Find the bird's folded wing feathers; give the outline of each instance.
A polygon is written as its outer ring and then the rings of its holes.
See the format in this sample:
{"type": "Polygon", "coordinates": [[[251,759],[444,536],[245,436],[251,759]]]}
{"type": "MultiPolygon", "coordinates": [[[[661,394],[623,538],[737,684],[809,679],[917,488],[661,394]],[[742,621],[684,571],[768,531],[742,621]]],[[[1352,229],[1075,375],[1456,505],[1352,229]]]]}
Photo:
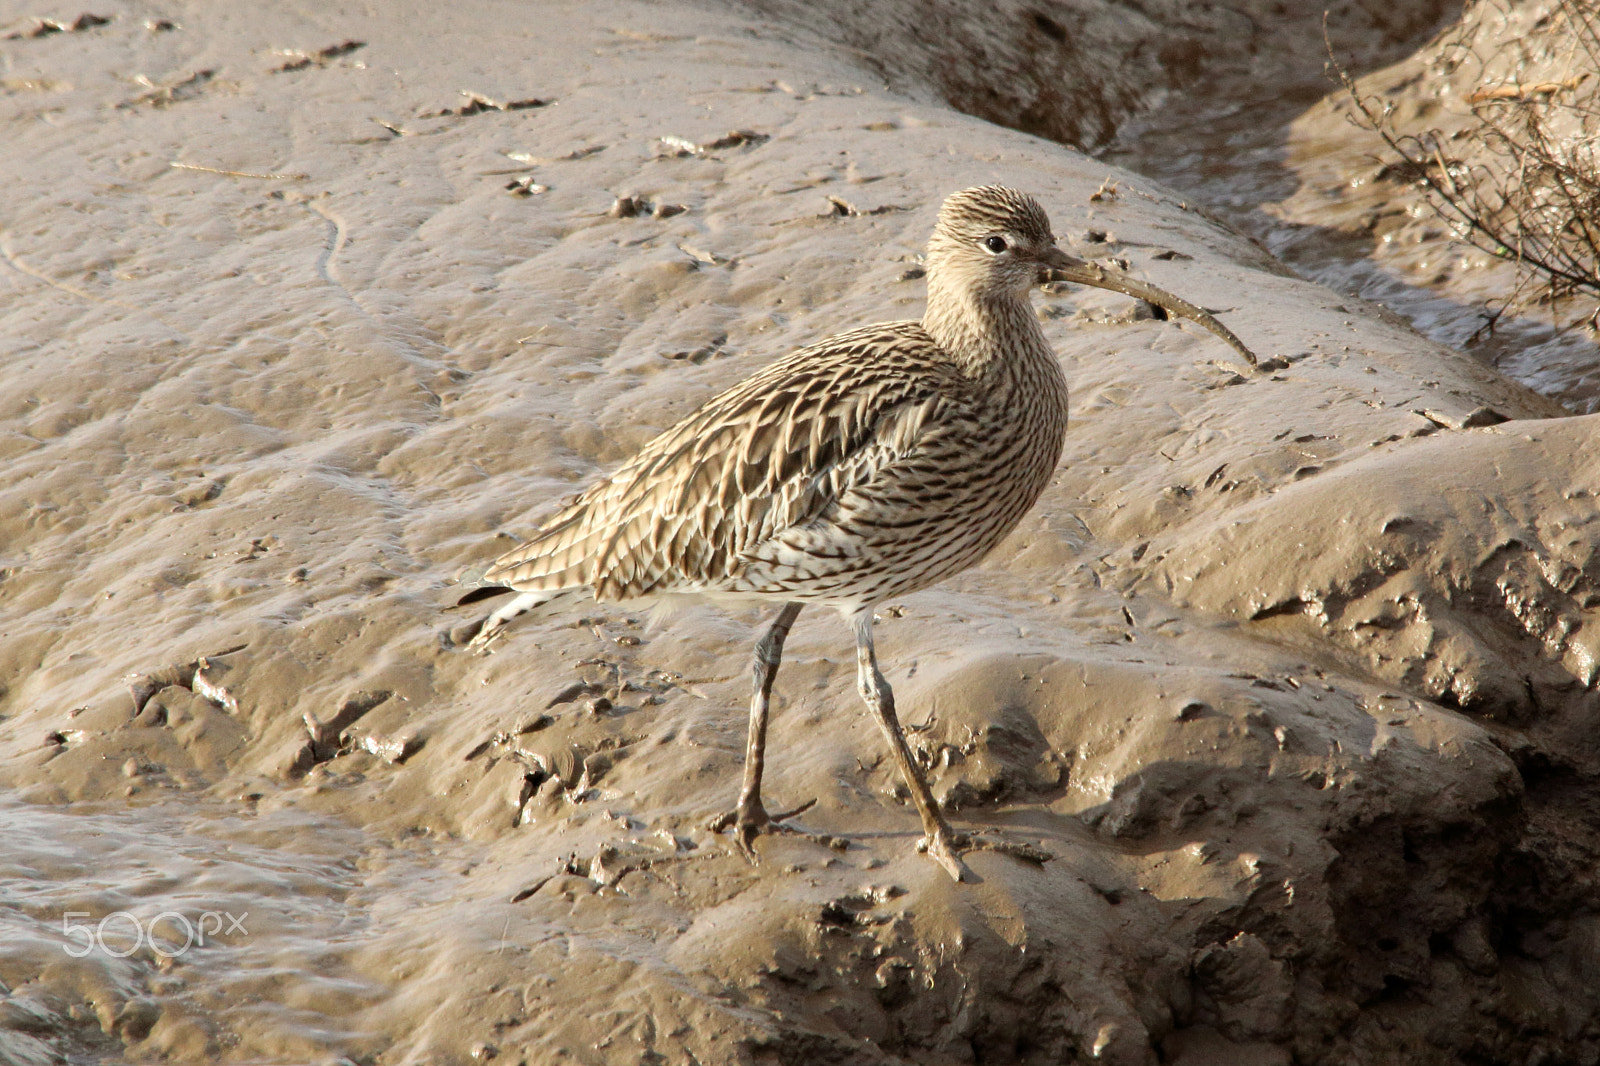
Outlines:
{"type": "Polygon", "coordinates": [[[485,579],[529,589],[591,585],[600,599],[625,599],[661,592],[716,588],[754,546],[813,518],[848,489],[915,448],[924,428],[961,395],[964,381],[916,322],[868,326],[801,350],[719,396],[645,446],[637,456],[553,517],[531,540],[496,560],[485,579]]]}

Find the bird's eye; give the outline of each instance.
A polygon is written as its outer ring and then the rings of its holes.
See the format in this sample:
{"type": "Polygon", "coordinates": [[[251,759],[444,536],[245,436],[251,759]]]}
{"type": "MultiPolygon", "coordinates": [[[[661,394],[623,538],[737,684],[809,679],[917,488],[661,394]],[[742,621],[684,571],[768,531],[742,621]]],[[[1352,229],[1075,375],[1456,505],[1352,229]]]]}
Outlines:
{"type": "Polygon", "coordinates": [[[992,254],[999,254],[1007,250],[1008,244],[1004,238],[996,235],[985,238],[982,245],[992,254]]]}

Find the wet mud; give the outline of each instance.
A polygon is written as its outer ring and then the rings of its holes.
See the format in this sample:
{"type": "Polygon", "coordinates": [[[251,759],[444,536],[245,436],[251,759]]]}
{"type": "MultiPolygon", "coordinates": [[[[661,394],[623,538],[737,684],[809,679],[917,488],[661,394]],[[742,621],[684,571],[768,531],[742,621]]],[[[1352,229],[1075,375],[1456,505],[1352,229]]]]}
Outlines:
{"type": "MultiPolygon", "coordinates": [[[[626,4],[406,8],[403,15],[198,5],[175,14],[130,1],[95,8],[104,23],[0,25],[7,178],[22,193],[0,202],[0,923],[0,1056],[9,1062],[1322,1063],[1593,1062],[1600,1052],[1594,985],[1596,607],[1594,422],[1369,303],[1308,280],[1173,187],[986,118],[950,86],[983,83],[987,61],[956,62],[911,14],[852,44],[849,11],[626,4]],[[958,885],[913,848],[919,823],[858,696],[848,627],[819,611],[796,623],[775,690],[765,790],[806,832],[762,836],[756,866],[707,826],[738,790],[756,612],[689,607],[661,625],[602,604],[518,623],[488,656],[467,654],[451,582],[698,403],[794,347],[849,325],[921,313],[919,253],[942,195],[993,180],[1031,191],[1064,243],[1213,310],[1264,362],[1254,370],[1211,334],[1102,291],[1057,287],[1034,300],[1073,386],[1072,424],[1057,479],[1017,532],[977,569],[880,611],[879,650],[917,755],[955,826],[997,843],[966,855],[975,883],[958,885]]],[[[993,45],[1116,67],[1118,35],[1062,4],[984,21],[952,4],[938,25],[993,45]]],[[[1095,132],[1036,128],[1004,91],[986,117],[1065,139],[1101,140],[1147,101],[1103,89],[1095,132]]],[[[1198,45],[1183,85],[1237,55],[1198,45]]],[[[1407,40],[1438,14],[1395,14],[1407,40]]]]}

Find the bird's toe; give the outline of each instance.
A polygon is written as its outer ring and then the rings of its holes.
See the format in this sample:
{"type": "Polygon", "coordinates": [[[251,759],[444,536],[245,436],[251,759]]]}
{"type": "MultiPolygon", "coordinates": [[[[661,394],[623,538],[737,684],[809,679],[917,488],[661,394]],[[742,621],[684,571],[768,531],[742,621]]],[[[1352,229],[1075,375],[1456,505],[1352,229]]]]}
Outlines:
{"type": "Polygon", "coordinates": [[[709,831],[720,834],[731,830],[736,847],[752,865],[760,863],[754,847],[754,841],[770,822],[770,818],[758,802],[752,805],[742,804],[734,810],[722,812],[706,823],[706,827],[709,831]]]}
{"type": "Polygon", "coordinates": [[[764,827],[741,823],[735,827],[734,840],[739,851],[751,865],[759,865],[760,859],[754,845],[756,839],[761,833],[764,827]]]}
{"type": "Polygon", "coordinates": [[[816,805],[817,800],[813,798],[793,808],[770,815],[759,801],[741,805],[734,810],[721,813],[707,823],[707,829],[718,834],[733,830],[734,842],[742,854],[754,864],[760,862],[753,843],[757,837],[765,833],[780,832],[796,834],[834,846],[831,838],[819,838],[800,829],[782,823],[805,812],[816,805]]]}
{"type": "Polygon", "coordinates": [[[970,845],[966,835],[940,832],[923,838],[918,844],[918,850],[926,854],[937,863],[957,882],[968,880],[966,867],[959,857],[960,850],[970,845]]]}
{"type": "Polygon", "coordinates": [[[491,646],[498,638],[504,630],[504,624],[486,620],[477,624],[477,631],[466,644],[469,650],[480,655],[485,655],[489,653],[491,646]]]}

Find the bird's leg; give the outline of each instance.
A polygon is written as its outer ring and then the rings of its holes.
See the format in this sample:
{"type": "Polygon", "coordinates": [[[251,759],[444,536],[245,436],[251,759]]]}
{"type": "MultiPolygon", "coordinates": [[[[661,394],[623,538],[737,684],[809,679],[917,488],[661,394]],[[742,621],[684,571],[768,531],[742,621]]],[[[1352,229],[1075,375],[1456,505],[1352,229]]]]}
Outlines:
{"type": "Polygon", "coordinates": [[[802,607],[800,603],[787,603],[755,647],[753,666],[754,689],[751,703],[743,781],[736,811],[719,816],[710,827],[719,832],[733,826],[739,849],[753,862],[756,858],[753,843],[755,837],[768,825],[809,808],[811,804],[775,816],[769,815],[762,804],[760,793],[770,698],[786,638],[802,607]]]}
{"type": "Polygon", "coordinates": [[[953,832],[937,808],[929,788],[908,747],[896,715],[892,690],[877,665],[873,635],[871,609],[865,609],[853,616],[852,623],[856,634],[858,662],[858,687],[862,697],[876,716],[920,814],[925,835],[919,846],[958,881],[963,880],[964,867],[956,852],[967,841],[953,832]]]}
{"type": "Polygon", "coordinates": [[[480,654],[486,654],[490,645],[504,630],[510,621],[540,605],[551,598],[551,592],[521,592],[485,618],[467,646],[480,654]]]}

